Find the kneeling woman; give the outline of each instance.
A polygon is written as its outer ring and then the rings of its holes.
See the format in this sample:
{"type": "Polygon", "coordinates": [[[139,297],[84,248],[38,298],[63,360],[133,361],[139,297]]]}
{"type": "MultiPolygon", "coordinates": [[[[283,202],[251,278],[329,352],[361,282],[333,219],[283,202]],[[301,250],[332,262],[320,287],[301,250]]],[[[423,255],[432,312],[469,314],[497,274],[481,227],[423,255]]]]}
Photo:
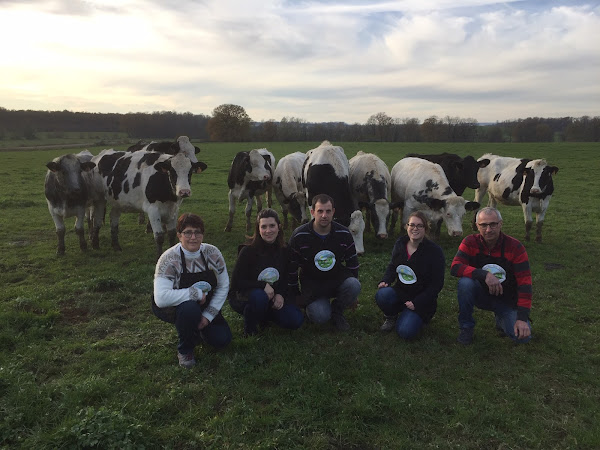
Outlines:
{"type": "Polygon", "coordinates": [[[257,217],[254,234],[249,245],[241,248],[232,276],[231,289],[229,299],[231,307],[237,312],[244,316],[244,335],[253,335],[257,333],[259,325],[271,321],[284,328],[291,329],[298,329],[303,324],[303,315],[300,309],[287,299],[287,250],[284,245],[283,233],[280,228],[280,223],[278,215],[273,209],[268,208],[260,211],[257,217]]]}
{"type": "Polygon", "coordinates": [[[400,337],[406,339],[414,339],[425,323],[429,322],[436,312],[438,295],[444,285],[445,260],[442,249],[426,237],[429,228],[425,215],[419,211],[415,211],[410,216],[406,225],[407,235],[399,238],[394,245],[392,256],[382,280],[378,285],[378,290],[375,297],[376,303],[385,315],[385,321],[381,328],[382,331],[390,331],[395,328],[400,337]],[[395,279],[396,283],[390,287],[395,279]]]}
{"type": "Polygon", "coordinates": [[[204,222],[198,215],[186,213],[179,217],[176,228],[180,243],[166,250],[158,260],[155,271],[154,286],[153,311],[161,319],[175,324],[179,336],[178,355],[179,365],[188,368],[195,366],[194,348],[201,341],[217,348],[223,348],[231,342],[232,336],[230,328],[221,313],[221,309],[226,299],[229,286],[229,281],[225,261],[221,253],[215,246],[203,243],[204,229],[204,222]]]}

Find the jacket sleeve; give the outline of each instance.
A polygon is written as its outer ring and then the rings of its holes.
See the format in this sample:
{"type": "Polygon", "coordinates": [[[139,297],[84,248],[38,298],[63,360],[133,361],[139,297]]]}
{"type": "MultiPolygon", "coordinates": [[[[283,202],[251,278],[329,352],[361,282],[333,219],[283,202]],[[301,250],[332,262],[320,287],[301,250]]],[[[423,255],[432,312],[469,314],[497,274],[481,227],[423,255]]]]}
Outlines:
{"type": "Polygon", "coordinates": [[[281,265],[279,268],[280,278],[275,284],[274,289],[276,294],[280,294],[285,300],[288,298],[288,283],[289,249],[286,247],[280,250],[280,257],[281,265]]]}
{"type": "Polygon", "coordinates": [[[471,265],[471,260],[480,250],[474,235],[470,235],[463,239],[453,260],[451,266],[451,275],[457,277],[463,277],[472,278],[477,280],[484,281],[487,274],[487,271],[483,269],[477,268],[471,265]]]}
{"type": "Polygon", "coordinates": [[[257,280],[253,277],[250,269],[253,265],[253,261],[254,249],[247,246],[240,251],[233,271],[231,283],[233,292],[244,292],[254,288],[264,289],[266,282],[257,280]]]}
{"type": "Polygon", "coordinates": [[[209,304],[205,308],[202,313],[202,315],[212,322],[212,321],[220,311],[227,297],[229,289],[229,276],[227,270],[225,261],[220,251],[215,246],[211,246],[206,249],[206,260],[209,269],[214,271],[217,278],[217,284],[209,304]]]}
{"type": "Polygon", "coordinates": [[[445,276],[445,258],[442,249],[435,244],[430,246],[426,255],[425,256],[428,268],[427,273],[428,275],[427,284],[424,290],[419,293],[413,300],[415,311],[427,310],[432,303],[436,301],[439,293],[443,287],[445,276]]]}
{"type": "Polygon", "coordinates": [[[287,274],[288,295],[292,296],[296,296],[300,294],[299,284],[298,277],[298,273],[300,261],[300,254],[297,248],[294,233],[290,238],[288,248],[288,262],[286,270],[287,274]]]}

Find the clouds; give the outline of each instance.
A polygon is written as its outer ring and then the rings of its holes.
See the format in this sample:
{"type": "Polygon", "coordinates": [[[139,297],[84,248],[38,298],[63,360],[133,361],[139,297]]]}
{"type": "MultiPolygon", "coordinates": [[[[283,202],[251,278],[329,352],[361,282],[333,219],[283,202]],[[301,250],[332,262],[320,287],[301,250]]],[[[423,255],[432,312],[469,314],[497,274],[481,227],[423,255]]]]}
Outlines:
{"type": "Polygon", "coordinates": [[[338,120],[364,123],[370,115],[382,110],[394,117],[462,116],[488,121],[531,116],[597,115],[600,102],[600,7],[597,2],[577,2],[396,1],[311,2],[274,0],[153,2],[134,0],[108,0],[81,2],[40,1],[23,3],[1,1],[0,33],[7,56],[0,63],[4,80],[0,88],[1,106],[13,109],[63,109],[108,112],[173,110],[208,114],[221,103],[241,104],[255,121],[294,115],[310,121],[338,120]]]}

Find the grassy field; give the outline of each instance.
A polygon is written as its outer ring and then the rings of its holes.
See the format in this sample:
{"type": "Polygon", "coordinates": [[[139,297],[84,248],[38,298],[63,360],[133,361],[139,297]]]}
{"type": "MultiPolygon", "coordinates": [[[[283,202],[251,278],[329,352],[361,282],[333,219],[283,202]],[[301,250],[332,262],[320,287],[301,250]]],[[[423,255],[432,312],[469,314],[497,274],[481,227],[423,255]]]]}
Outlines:
{"type": "MultiPolygon", "coordinates": [[[[0,152],[2,187],[0,199],[0,448],[258,448],[365,449],[396,448],[526,449],[600,448],[600,314],[598,264],[600,256],[600,225],[598,219],[600,148],[599,144],[452,144],[342,143],[349,158],[359,150],[377,153],[390,167],[408,152],[439,153],[446,151],[478,157],[487,151],[502,155],[546,159],[561,169],[554,179],[556,189],[546,217],[543,244],[526,243],[533,272],[533,299],[534,340],[522,347],[496,336],[491,313],[478,312],[474,345],[465,348],[456,343],[457,329],[456,279],[449,276],[449,266],[460,240],[443,233],[439,242],[445,252],[448,270],[436,317],[417,342],[402,342],[396,335],[379,333],[382,317],[373,300],[375,289],[388,261],[394,240],[378,241],[371,235],[365,237],[366,254],[360,258],[363,289],[357,310],[346,314],[353,329],[345,334],[307,324],[294,333],[271,327],[256,337],[242,338],[242,319],[226,305],[223,312],[234,333],[234,342],[221,353],[200,347],[195,354],[200,366],[188,371],[177,367],[175,329],[151,316],[149,301],[154,269],[154,244],[132,213],[123,215],[120,233],[123,252],[115,253],[110,247],[108,226],[101,230],[101,250],[81,253],[69,219],[65,257],[56,257],[56,237],[43,192],[45,163],[68,150],[0,152]]],[[[181,210],[199,213],[206,221],[205,241],[219,246],[232,270],[238,244],[244,240],[243,205],[238,208],[232,233],[222,232],[227,219],[227,172],[235,151],[263,146],[259,144],[201,144],[200,159],[208,163],[208,170],[192,179],[192,197],[185,200],[181,210]]],[[[504,231],[520,239],[525,235],[521,208],[503,208],[504,231]]],[[[278,157],[317,146],[305,143],[271,143],[266,146],[278,157]]],[[[467,190],[464,197],[473,199],[473,191],[467,190]]]]}

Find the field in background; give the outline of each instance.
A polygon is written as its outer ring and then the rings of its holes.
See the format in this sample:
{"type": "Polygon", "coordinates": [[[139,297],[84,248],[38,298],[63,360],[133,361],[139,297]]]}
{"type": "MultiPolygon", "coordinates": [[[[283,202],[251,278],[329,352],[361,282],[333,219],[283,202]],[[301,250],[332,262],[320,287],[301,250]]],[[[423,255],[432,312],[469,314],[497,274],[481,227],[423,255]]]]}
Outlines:
{"type": "MultiPolygon", "coordinates": [[[[359,150],[377,153],[390,167],[407,153],[456,153],[478,157],[487,152],[508,156],[544,158],[560,169],[554,180],[556,190],[546,217],[543,244],[526,243],[533,272],[533,342],[519,347],[495,335],[492,314],[479,312],[474,345],[465,348],[456,344],[456,279],[449,275],[449,264],[461,239],[450,238],[443,226],[440,244],[444,250],[448,269],[436,316],[419,340],[408,343],[378,331],[382,317],[373,300],[376,286],[389,259],[394,240],[380,241],[365,235],[365,255],[360,258],[363,289],[357,310],[346,314],[353,329],[345,334],[307,324],[293,334],[272,326],[256,337],[242,339],[242,319],[226,305],[223,311],[234,332],[234,342],[222,353],[199,347],[195,353],[200,366],[188,372],[176,366],[176,330],[154,318],[148,309],[154,268],[154,244],[134,214],[123,214],[120,228],[121,254],[111,250],[109,226],[101,229],[101,250],[81,253],[69,218],[65,257],[56,257],[56,236],[43,193],[45,163],[69,150],[2,152],[0,206],[0,325],[0,448],[96,447],[101,448],[372,448],[599,448],[600,394],[599,278],[600,234],[597,203],[600,186],[599,144],[461,144],[335,143],[343,146],[349,159],[359,150]]],[[[244,240],[243,205],[238,205],[232,233],[222,232],[227,220],[227,173],[234,154],[263,144],[200,144],[199,159],[209,164],[207,171],[192,178],[192,197],[184,201],[181,211],[198,212],[206,221],[205,241],[219,246],[232,270],[238,245],[244,240]]],[[[520,239],[525,235],[521,208],[502,207],[506,232],[520,239]]],[[[286,154],[311,149],[319,143],[265,143],[278,159],[286,154]]],[[[472,200],[474,191],[467,189],[464,197],[472,200]]],[[[466,217],[463,230],[470,232],[466,217]]],[[[104,147],[92,147],[95,155],[104,147]]]]}

